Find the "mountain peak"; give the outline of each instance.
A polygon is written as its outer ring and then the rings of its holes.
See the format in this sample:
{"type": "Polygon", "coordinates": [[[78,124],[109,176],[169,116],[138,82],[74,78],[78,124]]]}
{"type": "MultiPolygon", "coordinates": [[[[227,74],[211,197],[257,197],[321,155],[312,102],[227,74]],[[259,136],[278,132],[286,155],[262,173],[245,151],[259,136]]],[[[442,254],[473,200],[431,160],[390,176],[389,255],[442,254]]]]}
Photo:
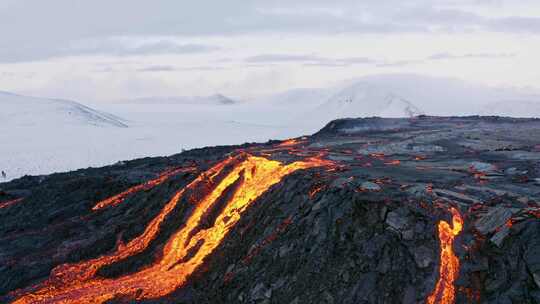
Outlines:
{"type": "Polygon", "coordinates": [[[411,102],[406,99],[399,96],[391,91],[379,86],[363,82],[357,82],[339,91],[331,97],[317,109],[319,116],[322,116],[328,120],[333,119],[347,117],[368,117],[372,116],[387,117],[391,118],[396,117],[411,117],[423,114],[423,111],[411,102]]]}

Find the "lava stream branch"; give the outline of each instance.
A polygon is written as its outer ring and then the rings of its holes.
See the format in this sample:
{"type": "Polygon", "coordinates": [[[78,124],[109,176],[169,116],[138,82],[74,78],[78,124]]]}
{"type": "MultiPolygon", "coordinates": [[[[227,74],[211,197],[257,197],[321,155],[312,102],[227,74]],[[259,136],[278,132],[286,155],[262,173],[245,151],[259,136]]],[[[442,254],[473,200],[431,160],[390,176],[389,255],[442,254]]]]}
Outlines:
{"type": "Polygon", "coordinates": [[[433,304],[437,303],[446,304],[451,304],[455,303],[455,288],[454,284],[459,274],[460,261],[454,252],[453,247],[455,237],[462,231],[463,225],[463,220],[458,210],[452,207],[450,210],[452,214],[452,228],[447,221],[440,221],[438,225],[438,230],[440,245],[440,256],[439,277],[434,290],[427,299],[427,304],[433,304]]]}
{"type": "Polygon", "coordinates": [[[230,162],[233,167],[201,200],[195,203],[194,209],[181,229],[174,233],[166,243],[161,258],[140,271],[112,279],[96,277],[96,271],[103,266],[130,256],[146,248],[150,240],[154,238],[162,221],[178,202],[184,190],[179,191],[156,218],[149,225],[142,235],[126,245],[119,247],[116,252],[108,256],[69,267],[59,268],[53,275],[68,278],[55,282],[51,278],[37,290],[21,296],[13,303],[79,303],[84,302],[101,303],[119,296],[124,296],[136,299],[149,299],[164,296],[183,286],[189,277],[220,244],[228,233],[239,221],[243,212],[272,186],[278,183],[287,175],[301,169],[332,165],[332,162],[317,158],[312,158],[285,165],[279,162],[249,155],[223,161],[207,172],[203,173],[199,178],[204,179],[210,176],[217,177],[230,162]],[[208,210],[223,198],[225,193],[230,189],[234,190],[211,225],[201,229],[201,224],[208,210]],[[83,265],[84,269],[81,273],[77,267],[83,265]]]}
{"type": "Polygon", "coordinates": [[[120,244],[114,252],[92,259],[74,264],[65,264],[55,267],[51,272],[51,277],[43,283],[30,288],[32,291],[38,289],[42,291],[48,289],[69,285],[75,285],[95,277],[96,273],[103,267],[123,260],[129,257],[143,252],[156,237],[159,233],[161,224],[174,209],[187,190],[194,189],[202,182],[212,183],[214,178],[228,165],[234,160],[229,158],[216,165],[199,176],[184,188],[176,192],[172,198],[163,208],[157,216],[153,218],[147,226],[143,233],[125,244],[120,244]]]}
{"type": "Polygon", "coordinates": [[[2,209],[7,208],[16,204],[24,200],[24,198],[18,198],[20,199],[15,199],[7,201],[0,203],[0,209],[2,209]]]}
{"type": "Polygon", "coordinates": [[[193,167],[187,167],[185,168],[181,168],[170,170],[163,172],[156,178],[141,184],[132,187],[118,194],[103,200],[97,203],[91,210],[96,211],[112,206],[116,206],[120,204],[129,196],[137,192],[149,190],[163,183],[173,176],[179,173],[193,171],[196,169],[193,167]]]}

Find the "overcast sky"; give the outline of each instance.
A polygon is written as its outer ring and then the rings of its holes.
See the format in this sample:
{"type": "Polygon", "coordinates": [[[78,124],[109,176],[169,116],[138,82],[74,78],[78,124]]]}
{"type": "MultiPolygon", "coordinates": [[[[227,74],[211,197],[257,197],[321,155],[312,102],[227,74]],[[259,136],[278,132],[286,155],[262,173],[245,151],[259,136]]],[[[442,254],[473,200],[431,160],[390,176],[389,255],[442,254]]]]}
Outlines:
{"type": "Polygon", "coordinates": [[[540,0],[311,0],[194,1],[172,0],[0,0],[0,90],[36,95],[92,101],[148,96],[226,94],[237,96],[264,94],[296,87],[324,86],[341,80],[373,74],[394,73],[410,73],[453,77],[491,85],[540,87],[540,0]]]}

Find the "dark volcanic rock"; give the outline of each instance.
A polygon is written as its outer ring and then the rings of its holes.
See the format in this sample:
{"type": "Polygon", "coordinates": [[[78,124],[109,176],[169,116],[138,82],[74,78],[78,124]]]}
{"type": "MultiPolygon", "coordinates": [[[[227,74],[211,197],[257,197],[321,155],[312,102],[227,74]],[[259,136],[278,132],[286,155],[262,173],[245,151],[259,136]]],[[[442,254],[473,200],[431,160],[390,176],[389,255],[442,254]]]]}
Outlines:
{"type": "MultiPolygon", "coordinates": [[[[537,180],[540,175],[540,120],[490,117],[420,117],[412,119],[344,119],[333,121],[315,135],[294,141],[199,149],[164,158],[149,158],[124,162],[113,166],[38,177],[27,177],[0,185],[0,303],[7,303],[30,291],[29,287],[46,281],[56,266],[95,259],[126,247],[129,242],[141,236],[180,189],[187,189],[158,227],[156,235],[140,252],[96,269],[95,277],[114,281],[140,272],[162,258],[166,242],[183,228],[201,200],[248,154],[277,160],[285,164],[321,155],[334,161],[334,165],[300,170],[288,175],[257,198],[220,242],[176,291],[161,297],[137,300],[144,288],[128,292],[119,287],[110,303],[424,303],[439,279],[440,254],[439,223],[444,220],[452,226],[451,208],[457,208],[464,222],[463,228],[455,237],[452,248],[460,262],[458,278],[454,283],[457,303],[540,303],[540,186],[537,180]],[[117,205],[96,211],[91,210],[97,202],[159,177],[163,171],[186,167],[159,183],[128,194],[117,205]],[[235,156],[233,163],[199,187],[187,188],[201,173],[231,156],[235,156]]],[[[239,190],[237,181],[226,188],[213,207],[207,209],[185,242],[214,226],[229,200],[239,190]]],[[[178,263],[189,262],[204,246],[200,241],[178,263]]],[[[257,170],[239,173],[239,180],[247,178],[257,170]]]]}
{"type": "Polygon", "coordinates": [[[494,207],[489,209],[486,214],[482,215],[480,219],[476,221],[475,226],[478,231],[484,235],[493,232],[498,228],[504,225],[513,215],[512,211],[508,208],[497,206],[499,207],[494,207]]]}

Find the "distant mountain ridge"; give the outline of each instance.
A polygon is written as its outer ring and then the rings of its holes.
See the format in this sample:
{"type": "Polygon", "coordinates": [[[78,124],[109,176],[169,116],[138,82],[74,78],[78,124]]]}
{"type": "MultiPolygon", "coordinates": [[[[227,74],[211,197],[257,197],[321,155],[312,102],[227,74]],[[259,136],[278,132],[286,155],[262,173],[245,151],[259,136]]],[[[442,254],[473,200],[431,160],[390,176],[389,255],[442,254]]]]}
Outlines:
{"type": "Polygon", "coordinates": [[[69,100],[57,99],[39,98],[19,95],[7,92],[0,92],[0,125],[13,127],[18,126],[35,126],[39,127],[48,126],[84,125],[99,126],[127,127],[126,121],[114,115],[94,109],[74,101],[69,100]]]}
{"type": "Polygon", "coordinates": [[[346,117],[365,117],[376,116],[392,118],[419,116],[424,112],[411,102],[382,87],[361,82],[347,87],[328,99],[328,101],[319,106],[316,110],[320,115],[328,120],[346,117]]]}
{"type": "Polygon", "coordinates": [[[118,103],[127,104],[169,104],[202,105],[231,105],[239,102],[221,94],[215,94],[208,96],[180,96],[158,97],[145,97],[132,99],[122,100],[118,103]]]}

